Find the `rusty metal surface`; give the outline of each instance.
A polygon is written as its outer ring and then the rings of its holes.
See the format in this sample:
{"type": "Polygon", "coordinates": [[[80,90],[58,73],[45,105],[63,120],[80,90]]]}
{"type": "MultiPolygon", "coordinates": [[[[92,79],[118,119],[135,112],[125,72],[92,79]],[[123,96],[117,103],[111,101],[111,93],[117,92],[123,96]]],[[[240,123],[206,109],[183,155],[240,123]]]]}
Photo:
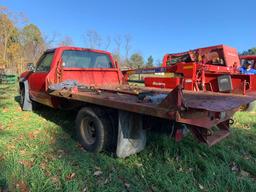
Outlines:
{"type": "Polygon", "coordinates": [[[171,117],[168,113],[170,109],[157,107],[156,105],[149,103],[142,103],[138,101],[137,95],[133,95],[120,93],[115,93],[103,91],[99,92],[82,92],[72,93],[71,91],[65,90],[61,90],[63,91],[54,91],[50,93],[52,95],[78,101],[85,102],[98,105],[112,108],[119,109],[126,111],[134,112],[136,113],[154,116],[169,119],[175,119],[175,117],[171,117]]]}
{"type": "MultiPolygon", "coordinates": [[[[115,108],[138,113],[159,117],[171,119],[176,118],[171,116],[166,114],[171,111],[177,111],[178,108],[174,106],[169,106],[158,105],[151,103],[144,103],[139,101],[137,95],[144,91],[152,91],[162,93],[168,93],[167,90],[152,89],[148,89],[136,87],[135,88],[127,86],[120,87],[103,87],[95,89],[101,91],[81,92],[73,92],[68,90],[56,91],[52,92],[51,95],[59,96],[76,100],[100,105],[108,107],[115,108]]],[[[255,100],[255,97],[249,96],[238,95],[218,93],[197,92],[183,91],[183,98],[185,99],[181,98],[188,109],[197,109],[216,112],[220,112],[229,111],[239,107],[239,106],[247,104],[255,100]]],[[[178,94],[179,97],[182,94],[178,94]]],[[[177,105],[181,105],[178,102],[177,105]]]]}
{"type": "Polygon", "coordinates": [[[177,119],[178,122],[184,123],[189,125],[193,125],[199,127],[201,127],[205,129],[210,129],[214,126],[217,125],[222,122],[225,121],[229,120],[234,115],[235,111],[236,110],[233,110],[225,112],[225,116],[222,118],[216,117],[215,115],[217,114],[213,113],[212,116],[209,113],[209,111],[199,110],[187,110],[189,111],[184,111],[179,113],[177,119]]]}
{"type": "MultiPolygon", "coordinates": [[[[159,104],[145,102],[138,100],[138,94],[144,91],[150,91],[144,88],[120,87],[107,87],[96,88],[91,91],[82,92],[77,89],[56,91],[51,92],[50,94],[59,97],[98,105],[107,107],[136,113],[146,115],[167,119],[200,127],[207,129],[225,120],[230,119],[239,106],[243,104],[247,104],[254,100],[254,97],[242,96],[226,94],[218,94],[220,93],[213,94],[196,92],[182,91],[179,89],[173,90],[167,94],[167,97],[159,104]],[[225,112],[224,117],[218,118],[215,116],[215,112],[225,112]],[[213,112],[214,114],[210,117],[209,112],[213,112]],[[174,102],[169,101],[173,98],[174,102]],[[167,101],[171,104],[169,106],[167,101]]],[[[168,93],[160,89],[156,90],[150,90],[156,93],[168,93]]]]}
{"type": "Polygon", "coordinates": [[[197,94],[189,93],[184,93],[184,97],[186,105],[191,108],[198,109],[203,109],[203,110],[219,112],[228,111],[233,109],[238,108],[242,105],[245,105],[255,100],[256,98],[256,97],[250,96],[239,95],[231,94],[224,94],[214,93],[210,92],[212,93],[195,93],[197,94]]]}
{"type": "MultiPolygon", "coordinates": [[[[252,92],[247,95],[242,95],[227,93],[205,92],[195,92],[183,90],[184,104],[188,107],[194,109],[201,109],[203,110],[219,112],[232,110],[236,108],[238,108],[242,105],[244,105],[248,104],[253,101],[256,100],[256,93],[252,92]]],[[[149,88],[143,87],[124,86],[120,86],[116,88],[112,87],[105,88],[101,88],[102,90],[114,92],[118,91],[118,92],[126,94],[137,95],[137,94],[145,91],[149,91],[169,94],[172,90],[168,89],[149,88]]]]}
{"type": "Polygon", "coordinates": [[[190,130],[194,136],[198,141],[206,144],[210,147],[214,145],[219,142],[225,138],[230,135],[230,125],[233,123],[230,123],[230,120],[226,120],[221,122],[216,125],[217,129],[218,130],[210,129],[204,129],[203,127],[193,126],[193,125],[189,127],[190,130]]]}

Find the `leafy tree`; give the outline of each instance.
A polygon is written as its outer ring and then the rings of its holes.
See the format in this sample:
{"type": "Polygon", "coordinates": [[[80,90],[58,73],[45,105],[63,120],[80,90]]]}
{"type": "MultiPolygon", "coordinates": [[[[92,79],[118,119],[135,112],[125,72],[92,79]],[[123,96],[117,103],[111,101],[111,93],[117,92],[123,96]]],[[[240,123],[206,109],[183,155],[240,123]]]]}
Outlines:
{"type": "Polygon", "coordinates": [[[149,68],[155,66],[153,65],[154,61],[152,56],[149,56],[147,60],[146,67],[148,67],[149,68]]]}
{"type": "Polygon", "coordinates": [[[7,7],[0,6],[0,68],[4,68],[7,73],[19,73],[24,70],[23,67],[26,62],[35,62],[41,54],[45,48],[45,44],[40,31],[38,27],[33,24],[26,25],[25,27],[21,29],[17,27],[24,23],[24,18],[23,14],[11,12],[7,7]]]}
{"type": "Polygon", "coordinates": [[[9,41],[16,28],[15,27],[13,23],[10,19],[8,15],[4,12],[1,12],[0,15],[0,39],[2,54],[2,59],[5,63],[7,60],[7,55],[8,43],[11,41],[9,41]]]}
{"type": "Polygon", "coordinates": [[[140,55],[142,54],[137,53],[133,53],[135,54],[132,54],[129,61],[128,66],[132,68],[142,68],[144,64],[144,60],[142,56],[140,55]]]}
{"type": "Polygon", "coordinates": [[[20,65],[22,64],[23,60],[22,52],[22,48],[21,46],[19,37],[20,33],[17,28],[13,31],[13,32],[8,41],[7,53],[7,57],[6,59],[7,63],[7,67],[13,70],[11,71],[13,72],[17,72],[21,71],[18,69],[22,69],[20,65]]]}
{"type": "Polygon", "coordinates": [[[22,49],[20,45],[20,41],[19,37],[20,33],[16,25],[20,22],[23,17],[20,15],[12,12],[6,7],[0,6],[0,68],[6,68],[11,73],[16,73],[18,68],[22,62],[22,49]]]}
{"type": "Polygon", "coordinates": [[[40,30],[37,26],[33,24],[29,24],[24,27],[21,32],[21,41],[23,48],[24,52],[24,56],[28,62],[36,62],[36,61],[42,53],[44,51],[45,47],[44,39],[43,38],[40,30]]]}
{"type": "Polygon", "coordinates": [[[251,48],[246,51],[242,52],[242,55],[256,55],[256,47],[252,48],[251,48]]]}

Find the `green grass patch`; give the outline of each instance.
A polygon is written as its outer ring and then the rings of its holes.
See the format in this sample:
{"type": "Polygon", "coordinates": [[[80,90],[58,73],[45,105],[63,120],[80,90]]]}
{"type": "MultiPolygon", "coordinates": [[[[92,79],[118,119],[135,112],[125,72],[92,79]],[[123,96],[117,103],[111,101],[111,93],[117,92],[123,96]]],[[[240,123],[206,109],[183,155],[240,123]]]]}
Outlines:
{"type": "Polygon", "coordinates": [[[75,113],[71,112],[55,110],[45,107],[34,112],[22,112],[18,103],[19,98],[16,85],[0,85],[0,190],[6,188],[10,191],[132,191],[231,191],[256,191],[256,121],[255,114],[240,112],[236,114],[231,136],[219,144],[211,148],[198,143],[190,136],[178,143],[165,136],[149,133],[146,149],[142,152],[125,159],[117,159],[106,153],[95,154],[89,153],[82,149],[75,139],[74,126],[75,113]]]}

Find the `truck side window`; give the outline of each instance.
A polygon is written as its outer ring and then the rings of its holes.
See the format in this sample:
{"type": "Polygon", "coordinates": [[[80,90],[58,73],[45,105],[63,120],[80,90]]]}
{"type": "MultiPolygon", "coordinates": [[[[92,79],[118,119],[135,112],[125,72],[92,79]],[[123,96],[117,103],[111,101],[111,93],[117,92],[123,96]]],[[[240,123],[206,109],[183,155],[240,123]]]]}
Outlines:
{"type": "Polygon", "coordinates": [[[50,68],[52,61],[54,53],[49,53],[45,55],[39,62],[37,66],[36,71],[43,72],[47,72],[51,69],[50,68]]]}

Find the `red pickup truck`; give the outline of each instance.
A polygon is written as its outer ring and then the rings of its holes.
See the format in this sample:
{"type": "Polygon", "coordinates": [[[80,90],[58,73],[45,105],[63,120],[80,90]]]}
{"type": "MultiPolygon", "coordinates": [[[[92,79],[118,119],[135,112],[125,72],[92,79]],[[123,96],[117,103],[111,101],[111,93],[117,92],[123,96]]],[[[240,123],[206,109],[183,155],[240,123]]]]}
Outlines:
{"type": "Polygon", "coordinates": [[[144,148],[146,141],[146,130],[150,128],[154,123],[158,127],[164,126],[169,128],[169,134],[179,141],[189,129],[195,138],[199,141],[211,146],[228,136],[230,132],[229,129],[233,121],[232,116],[239,108],[242,105],[249,103],[255,99],[251,96],[237,95],[232,95],[221,93],[215,93],[183,91],[181,84],[173,89],[148,88],[144,87],[133,87],[124,82],[122,74],[117,63],[109,52],[75,47],[59,47],[59,48],[47,50],[41,57],[35,67],[29,64],[29,70],[21,74],[19,81],[21,99],[20,103],[23,110],[32,110],[33,106],[38,103],[55,108],[75,109],[78,111],[76,121],[76,130],[79,141],[83,147],[89,151],[98,152],[107,149],[115,149],[116,153],[118,157],[125,157],[140,151],[144,148]]]}
{"type": "Polygon", "coordinates": [[[111,54],[107,52],[103,51],[85,49],[81,48],[69,47],[59,47],[61,48],[47,50],[41,57],[36,65],[36,68],[26,72],[21,75],[21,79],[25,78],[28,82],[29,88],[29,93],[31,100],[39,103],[53,107],[56,107],[60,104],[58,99],[56,100],[46,92],[50,84],[58,83],[62,81],[73,79],[84,84],[97,85],[119,85],[122,80],[122,75],[111,54]]]}

